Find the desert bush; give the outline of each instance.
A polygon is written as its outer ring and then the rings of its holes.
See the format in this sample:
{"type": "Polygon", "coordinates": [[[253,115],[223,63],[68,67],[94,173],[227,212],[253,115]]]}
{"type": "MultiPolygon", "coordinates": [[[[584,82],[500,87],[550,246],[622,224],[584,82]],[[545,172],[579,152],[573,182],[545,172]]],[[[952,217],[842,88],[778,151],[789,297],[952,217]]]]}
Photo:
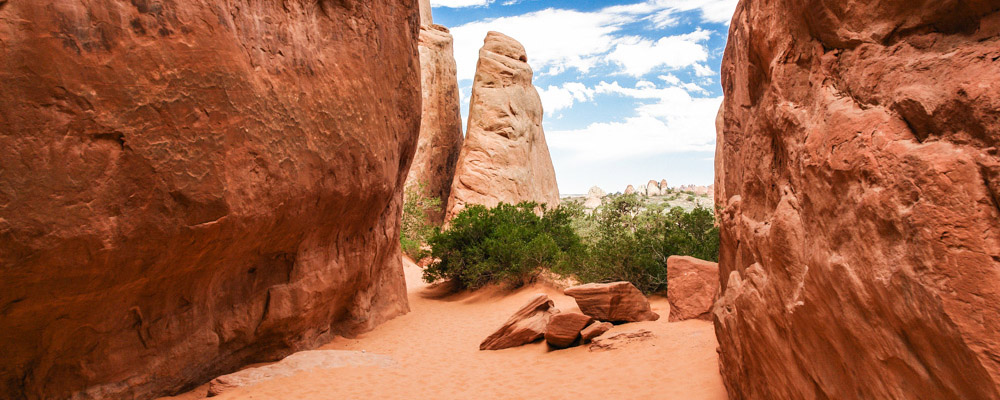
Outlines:
{"type": "Polygon", "coordinates": [[[430,215],[441,212],[442,200],[426,193],[426,183],[410,184],[404,188],[404,201],[401,219],[400,240],[403,253],[415,259],[422,258],[423,254],[421,247],[435,231],[436,225],[430,221],[430,215]]]}
{"type": "Polygon", "coordinates": [[[569,263],[568,259],[578,259],[584,251],[580,239],[571,226],[573,210],[562,207],[550,209],[533,202],[524,202],[516,205],[502,204],[490,209],[480,205],[472,205],[462,211],[451,220],[449,228],[432,234],[428,241],[434,261],[424,271],[424,279],[429,282],[441,280],[452,280],[462,288],[477,288],[492,283],[500,283],[516,287],[532,281],[541,268],[554,268],[569,263]]]}

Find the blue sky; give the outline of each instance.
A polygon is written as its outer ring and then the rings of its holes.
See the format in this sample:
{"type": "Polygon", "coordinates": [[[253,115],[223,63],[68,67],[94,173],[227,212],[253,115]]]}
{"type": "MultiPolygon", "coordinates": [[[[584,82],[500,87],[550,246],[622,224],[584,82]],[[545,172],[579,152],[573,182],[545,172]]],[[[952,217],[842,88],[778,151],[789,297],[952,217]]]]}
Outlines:
{"type": "Polygon", "coordinates": [[[584,193],[594,184],[610,192],[621,191],[628,185],[666,178],[672,187],[683,184],[711,184],[713,179],[715,136],[714,120],[722,97],[718,71],[727,35],[729,21],[738,0],[648,0],[644,1],[520,0],[432,0],[434,22],[449,27],[454,38],[463,113],[465,119],[478,52],[487,31],[496,30],[517,39],[525,46],[545,112],[543,123],[561,193],[584,193]]]}

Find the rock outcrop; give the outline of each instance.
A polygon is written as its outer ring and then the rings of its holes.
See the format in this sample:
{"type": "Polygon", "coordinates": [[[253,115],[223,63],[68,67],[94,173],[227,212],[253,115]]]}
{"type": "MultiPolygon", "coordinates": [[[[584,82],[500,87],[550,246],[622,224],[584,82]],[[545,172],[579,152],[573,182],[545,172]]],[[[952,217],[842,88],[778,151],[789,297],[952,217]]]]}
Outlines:
{"type": "Polygon", "coordinates": [[[662,179],[659,183],[659,187],[661,194],[666,194],[666,193],[669,189],[668,183],[666,179],[662,179]]]}
{"type": "Polygon", "coordinates": [[[647,196],[660,196],[661,193],[658,182],[654,180],[650,180],[646,186],[646,192],[647,196]]]}
{"type": "Polygon", "coordinates": [[[627,322],[654,321],[658,319],[659,315],[652,311],[646,297],[630,282],[621,281],[609,283],[591,283],[568,288],[563,292],[574,299],[583,313],[600,321],[615,322],[627,322]]]}
{"type": "Polygon", "coordinates": [[[686,256],[670,256],[667,260],[667,271],[668,287],[667,294],[670,305],[669,321],[677,321],[691,319],[700,319],[711,320],[711,308],[718,294],[718,288],[719,276],[717,263],[686,256]]]}
{"type": "Polygon", "coordinates": [[[606,192],[600,188],[595,186],[589,190],[584,202],[584,207],[589,210],[592,210],[598,207],[602,204],[602,199],[606,196],[606,192]]]}
{"type": "Polygon", "coordinates": [[[592,317],[578,313],[562,313],[553,316],[546,327],[546,331],[544,336],[547,344],[552,347],[561,349],[573,345],[580,337],[580,332],[585,328],[593,321],[592,317]]]}
{"type": "Polygon", "coordinates": [[[493,207],[502,202],[515,204],[524,201],[535,201],[553,207],[559,204],[559,194],[554,171],[541,125],[543,112],[540,98],[532,82],[532,71],[527,62],[527,56],[522,45],[515,40],[498,32],[488,32],[480,52],[471,95],[467,134],[459,158],[447,208],[447,220],[454,216],[469,204],[478,204],[493,207]]]}
{"type": "Polygon", "coordinates": [[[625,188],[624,194],[631,194],[636,193],[636,190],[634,186],[630,184],[625,188]]]}
{"type": "Polygon", "coordinates": [[[0,233],[0,392],[15,399],[144,399],[178,391],[253,362],[276,359],[340,335],[361,332],[408,310],[399,251],[398,229],[402,188],[416,143],[420,112],[417,2],[382,1],[260,2],[206,0],[197,2],[81,0],[69,2],[0,1],[0,233]]]}
{"type": "Polygon", "coordinates": [[[538,294],[514,314],[496,331],[485,339],[480,346],[480,350],[496,350],[524,345],[543,338],[550,320],[553,316],[559,313],[558,309],[553,308],[554,302],[543,294],[538,294]]]}
{"type": "Polygon", "coordinates": [[[1000,3],[992,1],[881,0],[877,1],[779,0],[766,2],[741,1],[734,14],[721,72],[725,95],[716,186],[721,228],[720,281],[723,291],[714,309],[722,376],[732,399],[797,398],[1000,399],[1000,158],[1000,61],[1000,3]]]}
{"type": "MultiPolygon", "coordinates": [[[[422,106],[420,132],[416,150],[406,182],[407,185],[422,185],[426,195],[439,198],[444,202],[448,200],[458,158],[463,141],[456,67],[453,51],[453,39],[447,28],[433,23],[427,0],[421,0],[421,23],[419,37],[419,52],[421,72],[422,106]]],[[[439,212],[433,211],[427,216],[433,224],[443,223],[444,213],[443,209],[439,212]]]]}

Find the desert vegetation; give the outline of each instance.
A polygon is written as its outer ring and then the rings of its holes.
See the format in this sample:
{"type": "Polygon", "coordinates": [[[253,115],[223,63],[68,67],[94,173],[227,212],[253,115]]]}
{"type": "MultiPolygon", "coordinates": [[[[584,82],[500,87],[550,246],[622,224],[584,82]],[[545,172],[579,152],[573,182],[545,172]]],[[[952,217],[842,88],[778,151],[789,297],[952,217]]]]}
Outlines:
{"type": "MultiPolygon", "coordinates": [[[[661,203],[652,203],[635,194],[608,195],[600,206],[589,214],[579,202],[568,201],[553,209],[530,201],[514,205],[502,203],[494,208],[473,205],[459,212],[446,230],[436,229],[426,237],[430,250],[417,256],[430,256],[433,260],[423,274],[426,281],[451,280],[463,288],[477,288],[487,284],[497,283],[516,287],[530,282],[544,269],[566,276],[571,276],[584,283],[597,282],[629,281],[645,293],[665,291],[667,283],[667,258],[672,255],[688,255],[707,260],[718,260],[719,236],[712,211],[701,206],[689,211],[661,203]]],[[[419,209],[419,198],[410,197],[403,210],[419,209]]],[[[406,223],[404,223],[404,241],[414,239],[405,237],[406,223]]]]}

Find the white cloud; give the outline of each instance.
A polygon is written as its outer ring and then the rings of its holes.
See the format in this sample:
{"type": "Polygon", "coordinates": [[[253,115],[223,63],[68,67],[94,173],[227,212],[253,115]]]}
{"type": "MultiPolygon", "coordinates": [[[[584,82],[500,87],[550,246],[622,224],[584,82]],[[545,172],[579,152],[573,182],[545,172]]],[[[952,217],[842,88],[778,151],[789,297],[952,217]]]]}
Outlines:
{"type": "Polygon", "coordinates": [[[550,148],[569,155],[568,162],[584,163],[689,151],[713,151],[715,144],[715,133],[714,120],[722,97],[707,98],[693,97],[681,86],[658,87],[647,81],[641,81],[633,88],[622,87],[618,82],[601,82],[594,88],[595,94],[612,94],[653,101],[636,107],[636,115],[620,121],[593,123],[582,129],[545,132],[550,148]]]}
{"type": "Polygon", "coordinates": [[[598,12],[583,12],[551,8],[522,15],[471,22],[451,29],[454,40],[454,52],[456,59],[459,80],[473,78],[479,50],[488,31],[494,30],[510,36],[522,43],[527,53],[529,63],[535,71],[546,71],[550,73],[560,73],[569,67],[585,72],[602,60],[599,56],[609,51],[617,38],[614,34],[629,20],[617,14],[598,12]]]}
{"type": "Polygon", "coordinates": [[[431,0],[432,7],[438,7],[459,8],[468,7],[483,6],[487,6],[495,0],[431,0]]]}
{"type": "Polygon", "coordinates": [[[735,10],[738,0],[649,0],[645,2],[629,5],[610,7],[614,11],[625,13],[640,14],[648,14],[655,13],[651,19],[660,27],[666,26],[657,21],[675,22],[673,15],[678,12],[699,11],[703,22],[728,24],[735,10]]]}
{"type": "Polygon", "coordinates": [[[700,62],[706,61],[708,57],[708,50],[702,43],[709,39],[711,32],[699,28],[693,32],[685,34],[663,37],[655,41],[636,36],[631,36],[620,39],[613,51],[608,54],[607,58],[622,67],[625,73],[638,77],[646,74],[659,67],[664,66],[673,69],[695,66],[700,62]]]}
{"type": "Polygon", "coordinates": [[[584,84],[577,82],[567,82],[560,86],[553,86],[551,85],[546,88],[536,88],[541,98],[544,110],[549,116],[560,110],[570,108],[576,102],[583,102],[592,100],[595,93],[595,89],[587,88],[584,84]]]}

